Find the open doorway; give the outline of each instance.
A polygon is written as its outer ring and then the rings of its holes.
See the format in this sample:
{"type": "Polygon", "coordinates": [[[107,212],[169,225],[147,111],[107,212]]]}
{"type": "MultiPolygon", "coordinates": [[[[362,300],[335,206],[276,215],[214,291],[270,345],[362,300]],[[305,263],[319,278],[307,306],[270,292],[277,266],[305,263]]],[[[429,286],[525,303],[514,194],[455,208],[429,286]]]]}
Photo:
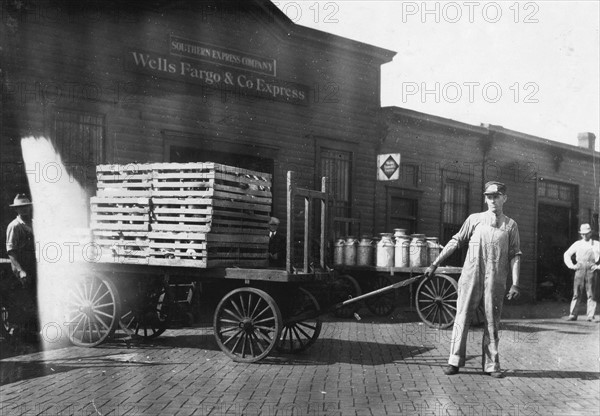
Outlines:
{"type": "Polygon", "coordinates": [[[564,265],[563,254],[572,243],[574,214],[572,208],[568,206],[561,206],[539,203],[538,208],[537,273],[537,288],[536,299],[541,300],[569,300],[572,293],[572,272],[564,265]]]}

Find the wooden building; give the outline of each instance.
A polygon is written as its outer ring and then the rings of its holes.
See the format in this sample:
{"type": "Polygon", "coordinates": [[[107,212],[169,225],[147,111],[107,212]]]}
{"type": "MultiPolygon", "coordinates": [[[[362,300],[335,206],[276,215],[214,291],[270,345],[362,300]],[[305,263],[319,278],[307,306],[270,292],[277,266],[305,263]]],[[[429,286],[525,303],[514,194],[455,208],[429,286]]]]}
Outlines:
{"type": "Polygon", "coordinates": [[[286,218],[286,171],[295,171],[302,186],[319,189],[321,175],[330,178],[329,188],[335,197],[335,216],[351,217],[360,212],[365,229],[372,229],[374,190],[371,169],[383,133],[377,117],[380,106],[380,66],[393,58],[395,52],[298,26],[269,1],[159,1],[110,2],[32,1],[6,1],[1,35],[3,106],[1,135],[3,175],[2,224],[3,230],[13,215],[7,208],[15,193],[26,189],[26,179],[37,173],[24,171],[19,146],[20,137],[30,135],[51,137],[70,171],[93,195],[96,164],[163,162],[214,161],[273,174],[273,215],[286,218]]]}
{"type": "Polygon", "coordinates": [[[301,185],[318,189],[320,176],[327,176],[334,199],[334,216],[359,220],[346,232],[372,234],[402,227],[447,241],[470,213],[483,210],[482,184],[495,178],[507,182],[511,198],[506,212],[519,223],[523,248],[523,284],[533,300],[540,284],[550,272],[567,278],[558,253],[577,237],[578,222],[591,222],[597,228],[598,186],[594,173],[598,154],[586,148],[565,145],[494,126],[475,126],[408,110],[380,107],[380,67],[393,59],[395,52],[296,25],[269,1],[261,0],[217,1],[118,1],[10,0],[3,2],[0,41],[2,108],[0,131],[0,164],[2,168],[1,227],[3,231],[14,215],[8,207],[16,193],[27,191],[27,180],[46,180],[44,165],[25,173],[19,139],[29,135],[50,137],[69,171],[92,195],[95,190],[95,165],[159,162],[214,161],[273,174],[273,215],[285,218],[286,201],[285,176],[287,170],[296,171],[301,185]],[[401,153],[400,180],[376,182],[376,156],[381,153],[401,153]]]}
{"type": "MultiPolygon", "coordinates": [[[[417,232],[439,237],[444,245],[460,227],[469,214],[486,209],[482,195],[483,183],[496,179],[507,184],[509,197],[505,213],[516,220],[519,226],[523,254],[521,270],[521,280],[529,300],[556,296],[545,289],[548,282],[552,282],[560,297],[570,297],[572,272],[563,265],[562,254],[578,237],[579,223],[586,222],[592,224],[593,229],[598,230],[598,196],[600,175],[597,164],[599,154],[594,149],[594,134],[584,133],[579,135],[579,146],[572,146],[491,125],[475,126],[396,107],[382,108],[382,116],[389,128],[379,153],[401,153],[400,177],[397,181],[377,182],[377,211],[386,213],[376,218],[375,231],[389,231],[396,227],[406,228],[412,233],[417,232]]],[[[461,265],[460,255],[456,255],[449,261],[455,265],[461,265]]]]}

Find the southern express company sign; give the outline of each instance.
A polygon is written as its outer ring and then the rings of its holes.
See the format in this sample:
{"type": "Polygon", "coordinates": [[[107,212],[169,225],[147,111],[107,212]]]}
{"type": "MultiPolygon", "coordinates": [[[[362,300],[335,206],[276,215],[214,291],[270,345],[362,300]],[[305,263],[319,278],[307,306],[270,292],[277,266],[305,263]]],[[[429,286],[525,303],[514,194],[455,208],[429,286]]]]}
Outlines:
{"type": "Polygon", "coordinates": [[[152,52],[133,50],[127,52],[125,60],[125,68],[131,71],[144,73],[153,76],[184,82],[192,82],[212,88],[225,90],[267,99],[305,105],[308,103],[308,87],[304,85],[283,81],[276,79],[276,60],[227,49],[171,35],[169,41],[169,55],[163,55],[152,52]]]}

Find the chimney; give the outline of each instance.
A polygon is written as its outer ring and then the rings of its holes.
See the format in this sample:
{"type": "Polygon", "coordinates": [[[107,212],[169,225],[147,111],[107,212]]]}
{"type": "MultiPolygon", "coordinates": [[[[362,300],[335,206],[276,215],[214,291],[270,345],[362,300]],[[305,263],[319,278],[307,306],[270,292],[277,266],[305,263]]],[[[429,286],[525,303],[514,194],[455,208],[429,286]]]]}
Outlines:
{"type": "Polygon", "coordinates": [[[578,146],[584,148],[588,149],[595,150],[595,141],[596,137],[593,133],[589,132],[583,132],[578,134],[578,146]]]}

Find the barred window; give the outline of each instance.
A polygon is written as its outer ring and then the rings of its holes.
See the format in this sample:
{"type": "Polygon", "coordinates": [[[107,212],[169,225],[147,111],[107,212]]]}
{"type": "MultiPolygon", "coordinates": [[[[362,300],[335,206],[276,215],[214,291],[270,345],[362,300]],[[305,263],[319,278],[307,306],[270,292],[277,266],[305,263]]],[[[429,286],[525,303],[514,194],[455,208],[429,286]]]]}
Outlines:
{"type": "Polygon", "coordinates": [[[95,165],[103,163],[104,157],[105,125],[105,117],[101,114],[87,112],[67,110],[60,110],[55,114],[54,127],[54,143],[68,171],[89,193],[93,193],[95,188],[95,165]]]}
{"type": "MultiPolygon", "coordinates": [[[[453,180],[447,180],[444,185],[442,197],[442,232],[441,241],[444,245],[448,243],[453,235],[457,233],[468,215],[468,201],[469,189],[468,182],[457,181],[453,180]]],[[[455,252],[445,263],[453,266],[460,266],[466,253],[464,249],[463,252],[455,252]]]]}

